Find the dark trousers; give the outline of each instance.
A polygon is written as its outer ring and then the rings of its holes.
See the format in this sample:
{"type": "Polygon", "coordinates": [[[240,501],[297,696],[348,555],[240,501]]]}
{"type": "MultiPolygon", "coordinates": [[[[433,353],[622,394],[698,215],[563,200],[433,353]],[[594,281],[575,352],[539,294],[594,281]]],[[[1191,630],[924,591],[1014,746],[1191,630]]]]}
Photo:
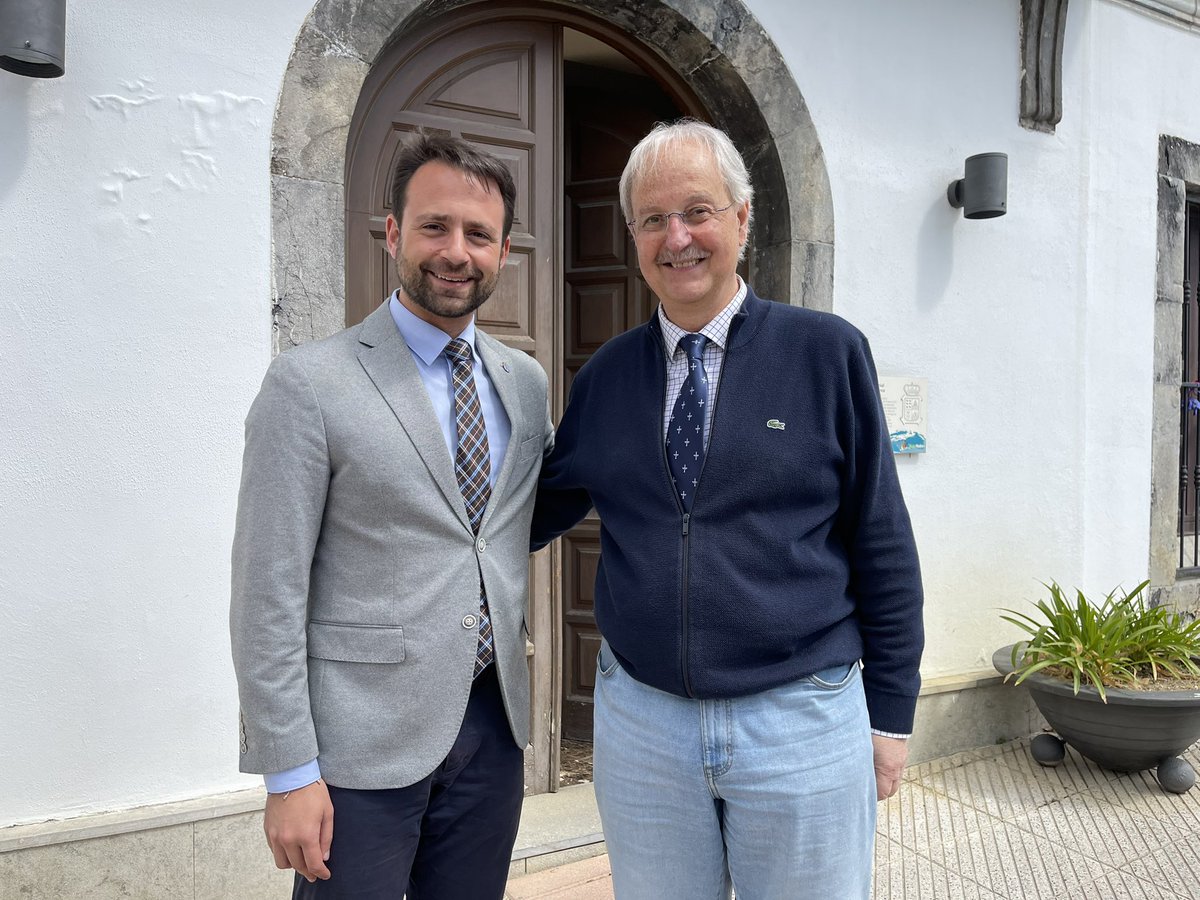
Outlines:
{"type": "Polygon", "coordinates": [[[523,792],[523,754],[513,741],[493,664],[475,680],[461,729],[446,759],[431,775],[405,788],[378,790],[351,790],[328,785],[334,809],[334,832],[328,865],[331,879],[310,883],[297,874],[292,900],[428,900],[502,900],[520,815],[523,792]]]}

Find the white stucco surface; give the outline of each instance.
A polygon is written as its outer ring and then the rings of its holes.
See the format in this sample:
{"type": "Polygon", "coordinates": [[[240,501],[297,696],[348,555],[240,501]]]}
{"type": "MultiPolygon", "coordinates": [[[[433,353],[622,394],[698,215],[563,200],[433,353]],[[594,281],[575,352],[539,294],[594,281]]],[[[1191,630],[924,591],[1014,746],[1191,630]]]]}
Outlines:
{"type": "MultiPolygon", "coordinates": [[[[71,4],[65,78],[42,82],[0,73],[0,349],[5,359],[0,498],[0,755],[7,778],[0,796],[0,826],[238,789],[257,782],[236,774],[236,699],[226,627],[231,542],[244,415],[270,357],[270,147],[272,119],[288,55],[311,0],[203,0],[184,9],[132,0],[121,4],[71,4]]],[[[1167,132],[1200,143],[1200,70],[1194,64],[1200,36],[1106,1],[1071,4],[1064,54],[1063,121],[1052,136],[1018,126],[1018,1],[745,0],[781,48],[807,104],[824,150],[836,213],[835,309],[869,334],[881,373],[928,377],[931,392],[929,453],[899,462],[927,577],[928,677],[982,669],[1008,634],[996,611],[1034,597],[1045,578],[1100,591],[1141,580],[1147,568],[1158,137],[1167,132]],[[996,220],[967,221],[945,202],[945,189],[971,153],[1009,153],[1009,214],[996,220]]]]}
{"type": "Polygon", "coordinates": [[[237,705],[227,635],[229,560],[244,415],[270,357],[269,154],[272,118],[281,77],[308,3],[289,0],[249,3],[202,0],[184,8],[131,0],[120,4],[70,4],[65,78],[41,81],[0,72],[0,344],[4,358],[4,424],[0,431],[0,622],[0,753],[6,781],[0,793],[0,825],[237,789],[255,782],[236,773],[237,705]]]}
{"type": "Polygon", "coordinates": [[[964,4],[948,0],[892,4],[868,2],[788,4],[751,0],[750,5],[779,43],[808,105],[825,151],[835,208],[836,254],[834,309],[868,332],[881,372],[930,378],[929,453],[899,462],[920,545],[926,582],[928,646],[923,671],[929,677],[988,667],[991,653],[1013,631],[998,620],[998,607],[1024,606],[1049,578],[1103,594],[1120,582],[1131,588],[1146,575],[1148,561],[1158,138],[1162,132],[1200,141],[1200,107],[1188,100],[1200,86],[1194,65],[1198,35],[1108,2],[1071,4],[1063,54],[1063,119],[1053,136],[1019,127],[1019,2],[964,4]],[[944,201],[946,183],[961,175],[964,157],[989,150],[1009,153],[1008,215],[969,222],[944,201]]]}

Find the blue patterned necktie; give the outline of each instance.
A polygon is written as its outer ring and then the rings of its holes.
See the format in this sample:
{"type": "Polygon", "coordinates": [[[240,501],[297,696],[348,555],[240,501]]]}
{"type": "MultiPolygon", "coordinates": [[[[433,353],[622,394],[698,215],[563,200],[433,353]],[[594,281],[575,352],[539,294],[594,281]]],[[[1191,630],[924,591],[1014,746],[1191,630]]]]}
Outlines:
{"type": "Polygon", "coordinates": [[[705,457],[704,426],[708,397],[708,382],[702,361],[703,351],[708,339],[703,334],[689,333],[680,338],[679,345],[687,353],[689,370],[675,403],[667,429],[666,451],[673,482],[686,512],[691,512],[693,498],[705,457]]]}
{"type": "MultiPolygon", "coordinates": [[[[466,341],[455,337],[447,344],[445,352],[451,363],[453,396],[458,442],[455,458],[455,473],[464,501],[473,532],[477,533],[490,496],[490,455],[484,419],[472,371],[472,348],[466,341]]],[[[474,671],[475,678],[494,660],[493,637],[486,598],[481,582],[480,593],[479,640],[474,671]]]]}

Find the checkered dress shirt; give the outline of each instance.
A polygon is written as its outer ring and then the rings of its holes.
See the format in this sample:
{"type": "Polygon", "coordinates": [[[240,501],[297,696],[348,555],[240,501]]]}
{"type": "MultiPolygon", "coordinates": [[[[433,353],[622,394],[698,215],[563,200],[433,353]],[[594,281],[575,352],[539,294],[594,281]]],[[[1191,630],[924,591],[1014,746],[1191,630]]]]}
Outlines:
{"type": "MultiPolygon", "coordinates": [[[[729,330],[733,317],[741,307],[747,292],[746,286],[738,277],[739,288],[729,304],[698,332],[709,339],[703,353],[704,371],[708,378],[708,394],[703,435],[707,449],[716,402],[721,369],[729,330]]],[[[657,314],[662,331],[667,362],[667,386],[664,403],[663,418],[663,431],[664,439],[676,399],[689,371],[687,354],[679,345],[679,341],[687,332],[669,320],[660,303],[657,314]]]]}

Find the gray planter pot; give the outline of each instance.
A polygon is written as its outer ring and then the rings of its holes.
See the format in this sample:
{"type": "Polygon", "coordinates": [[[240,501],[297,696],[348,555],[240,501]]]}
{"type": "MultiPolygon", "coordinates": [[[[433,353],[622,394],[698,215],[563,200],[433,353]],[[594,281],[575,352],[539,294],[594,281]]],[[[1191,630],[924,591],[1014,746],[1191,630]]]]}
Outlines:
{"type": "MultiPolygon", "coordinates": [[[[1200,738],[1200,691],[1133,691],[1121,689],[1106,689],[1107,703],[1103,702],[1094,687],[1083,685],[1076,696],[1071,682],[1036,672],[1023,682],[1045,719],[1064,741],[1081,754],[1104,768],[1122,772],[1140,771],[1154,768],[1185,751],[1200,738]]],[[[1006,675],[1014,670],[1011,661],[1013,644],[995,651],[992,661],[996,670],[1006,675]]],[[[1187,764],[1180,761],[1169,766],[1173,771],[1187,764]]]]}

